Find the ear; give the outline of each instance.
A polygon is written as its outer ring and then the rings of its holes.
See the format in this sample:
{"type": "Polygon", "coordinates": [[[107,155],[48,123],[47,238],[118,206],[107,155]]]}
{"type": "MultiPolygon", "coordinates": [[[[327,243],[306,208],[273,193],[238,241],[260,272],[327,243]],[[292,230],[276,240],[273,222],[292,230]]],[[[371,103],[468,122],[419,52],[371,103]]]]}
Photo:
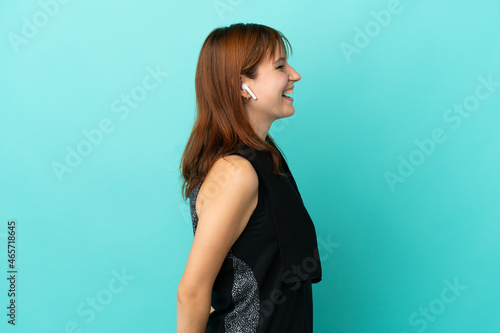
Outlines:
{"type": "Polygon", "coordinates": [[[249,80],[246,76],[240,75],[240,80],[239,87],[242,98],[243,97],[246,99],[251,97],[251,95],[247,91],[242,88],[243,83],[246,83],[248,87],[249,85],[250,78],[249,80]]]}

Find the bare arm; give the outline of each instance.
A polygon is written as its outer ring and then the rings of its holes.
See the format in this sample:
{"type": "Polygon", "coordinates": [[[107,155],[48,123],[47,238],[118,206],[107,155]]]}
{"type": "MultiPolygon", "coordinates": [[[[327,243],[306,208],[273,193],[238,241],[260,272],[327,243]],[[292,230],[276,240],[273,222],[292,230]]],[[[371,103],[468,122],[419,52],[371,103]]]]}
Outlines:
{"type": "Polygon", "coordinates": [[[177,290],[177,333],[183,333],[187,332],[192,333],[205,332],[210,309],[212,287],[224,259],[232,246],[244,229],[257,204],[258,198],[258,177],[250,162],[240,156],[233,155],[218,160],[209,171],[200,189],[196,204],[196,208],[198,216],[198,225],[186,266],[177,290]]]}

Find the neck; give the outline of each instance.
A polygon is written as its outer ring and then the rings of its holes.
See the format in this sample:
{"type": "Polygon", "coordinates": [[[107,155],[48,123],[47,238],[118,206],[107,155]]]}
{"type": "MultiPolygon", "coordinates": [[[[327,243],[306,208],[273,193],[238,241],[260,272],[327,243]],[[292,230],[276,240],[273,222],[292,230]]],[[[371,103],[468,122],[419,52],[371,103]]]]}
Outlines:
{"type": "Polygon", "coordinates": [[[248,117],[251,125],[254,131],[260,139],[261,138],[264,142],[268,134],[270,128],[274,120],[272,119],[256,119],[256,117],[251,117],[251,111],[249,115],[249,113],[246,113],[250,116],[248,117]]]}
{"type": "Polygon", "coordinates": [[[265,126],[257,128],[258,127],[254,126],[254,130],[257,135],[264,141],[265,141],[269,131],[270,125],[266,126],[265,126]]]}

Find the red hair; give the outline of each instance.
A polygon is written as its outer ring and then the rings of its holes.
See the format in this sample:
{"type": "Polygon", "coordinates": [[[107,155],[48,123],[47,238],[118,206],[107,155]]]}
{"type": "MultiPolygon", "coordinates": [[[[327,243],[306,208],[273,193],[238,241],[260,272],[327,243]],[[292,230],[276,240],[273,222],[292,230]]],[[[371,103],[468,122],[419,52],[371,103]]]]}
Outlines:
{"type": "Polygon", "coordinates": [[[274,172],[283,176],[279,169],[282,152],[268,133],[265,142],[255,133],[245,112],[244,105],[245,100],[241,95],[241,81],[240,74],[254,80],[257,75],[257,67],[261,62],[274,56],[276,48],[280,47],[282,53],[288,58],[288,47],[291,53],[291,44],[281,32],[263,25],[238,23],[230,26],[215,29],[208,35],[201,49],[197,66],[195,79],[196,101],[196,119],[181,160],[181,174],[183,178],[182,194],[185,201],[191,191],[202,182],[208,171],[219,157],[230,155],[238,150],[238,146],[242,143],[256,150],[270,152],[272,156],[274,172]]]}

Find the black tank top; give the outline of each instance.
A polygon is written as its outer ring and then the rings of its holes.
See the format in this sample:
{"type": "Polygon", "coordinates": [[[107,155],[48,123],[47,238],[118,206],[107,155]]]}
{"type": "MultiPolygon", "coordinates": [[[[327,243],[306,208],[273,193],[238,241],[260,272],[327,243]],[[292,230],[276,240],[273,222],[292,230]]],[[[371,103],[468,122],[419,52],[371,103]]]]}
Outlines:
{"type": "MultiPolygon", "coordinates": [[[[258,171],[259,180],[258,203],[245,228],[228,253],[214,282],[211,304],[215,310],[209,316],[206,332],[211,333],[219,332],[234,333],[279,332],[288,333],[307,333],[312,332],[313,315],[311,279],[307,279],[293,283],[287,283],[283,280],[284,268],[278,238],[278,231],[272,217],[270,195],[264,184],[264,179],[258,171]]],[[[195,234],[198,221],[198,217],[196,213],[196,200],[201,184],[189,194],[191,215],[193,223],[193,230],[195,234]]]]}

